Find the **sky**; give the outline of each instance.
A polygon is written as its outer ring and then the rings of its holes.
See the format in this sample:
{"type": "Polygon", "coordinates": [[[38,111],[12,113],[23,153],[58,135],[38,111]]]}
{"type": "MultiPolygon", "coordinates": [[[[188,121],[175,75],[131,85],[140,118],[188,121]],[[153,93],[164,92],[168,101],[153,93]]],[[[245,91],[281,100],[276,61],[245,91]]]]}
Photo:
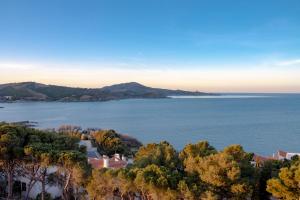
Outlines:
{"type": "Polygon", "coordinates": [[[101,0],[28,0],[24,1],[14,0],[0,0],[0,83],[28,81],[34,81],[49,84],[95,88],[111,84],[135,81],[153,87],[157,87],[215,92],[300,92],[300,0],[253,0],[249,1],[233,0],[101,0]]]}

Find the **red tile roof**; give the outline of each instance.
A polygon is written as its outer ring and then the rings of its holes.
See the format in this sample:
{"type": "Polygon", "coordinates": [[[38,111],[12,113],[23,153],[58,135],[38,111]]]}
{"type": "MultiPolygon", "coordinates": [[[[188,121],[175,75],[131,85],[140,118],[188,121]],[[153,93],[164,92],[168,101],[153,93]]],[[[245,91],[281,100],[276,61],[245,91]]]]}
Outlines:
{"type": "Polygon", "coordinates": [[[253,159],[255,162],[264,162],[270,160],[274,160],[274,158],[272,157],[266,157],[254,154],[253,159]]]}
{"type": "MultiPolygon", "coordinates": [[[[109,159],[109,168],[117,169],[126,167],[127,166],[127,162],[117,158],[114,157],[109,159]]],[[[89,158],[88,161],[92,166],[94,168],[99,169],[103,168],[103,162],[104,164],[103,158],[98,159],[96,158],[89,158]]]]}
{"type": "Polygon", "coordinates": [[[286,158],[287,152],[280,150],[278,151],[278,155],[282,156],[282,157],[286,158]]]}

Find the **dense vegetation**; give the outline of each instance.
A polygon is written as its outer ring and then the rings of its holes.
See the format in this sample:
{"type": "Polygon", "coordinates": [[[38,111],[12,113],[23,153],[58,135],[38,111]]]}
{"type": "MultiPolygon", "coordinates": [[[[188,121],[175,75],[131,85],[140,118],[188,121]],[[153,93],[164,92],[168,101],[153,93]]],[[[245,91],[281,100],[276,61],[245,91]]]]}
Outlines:
{"type": "Polygon", "coordinates": [[[113,130],[97,130],[99,131],[94,131],[91,135],[95,143],[98,148],[98,150],[102,155],[106,155],[110,156],[116,153],[120,153],[129,156],[133,156],[132,155],[142,144],[137,140],[128,136],[119,134],[117,133],[113,130]]]}
{"type": "MultiPolygon", "coordinates": [[[[240,145],[232,145],[218,151],[206,141],[201,141],[195,144],[189,144],[179,153],[169,142],[154,143],[143,146],[135,153],[134,163],[123,169],[115,170],[111,169],[91,170],[85,155],[85,149],[78,146],[80,128],[63,126],[57,131],[44,131],[3,123],[0,126],[0,169],[3,176],[1,180],[7,181],[7,194],[3,194],[9,199],[18,197],[18,193],[14,192],[14,180],[16,176],[25,176],[29,179],[28,188],[37,182],[41,182],[44,187],[48,184],[55,184],[61,186],[62,196],[57,199],[85,199],[89,198],[94,200],[118,198],[129,200],[136,198],[144,200],[173,200],[177,199],[196,200],[200,199],[207,200],[230,200],[248,199],[261,200],[268,199],[272,196],[279,199],[296,200],[300,199],[300,162],[297,156],[290,161],[286,160],[282,161],[270,160],[263,163],[260,167],[256,167],[251,164],[253,154],[245,152],[240,145]],[[59,170],[53,174],[46,173],[49,166],[57,166],[59,170]]],[[[109,155],[115,153],[124,153],[130,149],[120,135],[111,130],[103,131],[93,131],[93,138],[100,149],[109,155]]],[[[51,199],[43,187],[38,199],[51,199]]]]}
{"type": "Polygon", "coordinates": [[[262,167],[255,167],[250,164],[253,155],[244,151],[240,145],[232,145],[225,148],[219,152],[206,141],[202,141],[195,144],[188,144],[181,152],[177,152],[168,142],[162,142],[158,144],[149,144],[140,148],[136,155],[134,164],[125,169],[115,170],[106,169],[93,171],[91,179],[87,186],[88,194],[94,199],[110,199],[115,196],[119,196],[123,199],[132,199],[138,195],[140,199],[147,200],[164,200],[181,199],[194,200],[201,199],[205,200],[244,199],[248,199],[263,200],[268,199],[272,196],[280,199],[293,200],[298,200],[300,196],[299,190],[300,176],[300,162],[296,156],[292,161],[280,161],[272,160],[266,161],[262,167]]]}
{"type": "Polygon", "coordinates": [[[34,184],[40,182],[42,186],[40,198],[44,200],[46,196],[46,186],[49,184],[55,184],[60,186],[63,192],[63,199],[69,199],[73,196],[80,196],[78,189],[85,185],[83,177],[88,175],[90,171],[85,152],[85,149],[78,147],[78,138],[55,132],[42,131],[21,126],[17,126],[4,123],[0,123],[0,165],[2,185],[1,191],[4,192],[0,195],[5,196],[9,199],[17,198],[20,194],[19,191],[12,190],[16,187],[17,182],[14,181],[16,177],[21,176],[26,177],[29,181],[27,185],[28,190],[25,199],[28,199],[28,195],[34,184]],[[51,166],[55,166],[58,170],[51,174],[48,171],[51,166]],[[7,190],[7,194],[3,191],[7,190]]]}

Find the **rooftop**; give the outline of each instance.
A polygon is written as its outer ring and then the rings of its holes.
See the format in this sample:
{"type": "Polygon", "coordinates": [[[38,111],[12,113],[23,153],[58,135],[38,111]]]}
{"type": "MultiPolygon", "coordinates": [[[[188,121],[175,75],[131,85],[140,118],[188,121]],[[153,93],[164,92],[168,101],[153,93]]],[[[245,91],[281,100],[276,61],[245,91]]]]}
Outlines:
{"type": "MultiPolygon", "coordinates": [[[[118,169],[123,168],[127,166],[127,162],[118,158],[114,157],[110,158],[109,159],[109,168],[118,169]]],[[[102,158],[89,158],[88,160],[90,164],[91,164],[93,168],[100,169],[104,168],[104,159],[102,158]]]]}

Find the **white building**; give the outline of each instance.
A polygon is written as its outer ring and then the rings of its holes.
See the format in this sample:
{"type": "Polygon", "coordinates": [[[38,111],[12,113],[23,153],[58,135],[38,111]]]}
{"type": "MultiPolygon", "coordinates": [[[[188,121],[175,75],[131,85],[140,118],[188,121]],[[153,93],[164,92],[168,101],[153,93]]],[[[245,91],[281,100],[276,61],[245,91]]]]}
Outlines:
{"type": "Polygon", "coordinates": [[[111,158],[105,155],[100,155],[97,150],[97,148],[92,146],[92,144],[90,140],[81,140],[79,144],[79,145],[84,146],[85,146],[87,151],[88,163],[92,165],[92,167],[96,169],[107,168],[117,169],[126,167],[128,164],[132,163],[132,159],[128,159],[123,155],[117,154],[117,153],[112,156],[111,158]]]}
{"type": "MultiPolygon", "coordinates": [[[[21,183],[21,187],[22,193],[21,192],[22,197],[25,197],[29,188],[28,187],[30,180],[29,178],[23,176],[19,176],[14,179],[15,182],[19,182],[21,183]]],[[[62,195],[62,190],[59,186],[46,184],[45,191],[50,194],[52,198],[58,197],[62,195]]],[[[40,194],[42,190],[42,186],[41,182],[37,181],[32,187],[32,188],[29,193],[29,198],[34,199],[40,194]]],[[[49,174],[53,173],[57,171],[57,167],[53,166],[47,168],[47,173],[49,174]]]]}
{"type": "Polygon", "coordinates": [[[278,160],[285,160],[283,159],[291,160],[292,157],[297,155],[298,156],[300,157],[300,153],[295,153],[287,152],[280,150],[275,154],[273,154],[273,158],[277,159],[278,160]]]}
{"type": "Polygon", "coordinates": [[[293,153],[287,152],[286,157],[286,159],[291,160],[292,157],[297,155],[298,156],[300,157],[300,153],[293,153]]]}
{"type": "MultiPolygon", "coordinates": [[[[92,146],[92,144],[90,140],[81,140],[79,144],[81,146],[85,146],[87,151],[88,162],[92,165],[93,168],[109,168],[116,169],[126,167],[128,163],[130,163],[130,159],[128,160],[125,156],[118,154],[116,154],[110,158],[110,157],[104,155],[102,156],[98,153],[97,148],[92,146]]],[[[56,198],[57,197],[62,196],[62,190],[59,186],[46,184],[46,189],[45,187],[46,192],[50,194],[52,198],[56,198]]],[[[25,197],[28,190],[28,184],[30,181],[27,177],[21,176],[19,176],[15,178],[15,182],[20,182],[22,191],[21,196],[25,197]]],[[[33,186],[29,193],[29,198],[35,199],[41,192],[42,190],[42,183],[37,181],[33,186]]],[[[47,168],[47,172],[48,174],[55,173],[58,169],[56,166],[52,166],[47,168]]]]}

